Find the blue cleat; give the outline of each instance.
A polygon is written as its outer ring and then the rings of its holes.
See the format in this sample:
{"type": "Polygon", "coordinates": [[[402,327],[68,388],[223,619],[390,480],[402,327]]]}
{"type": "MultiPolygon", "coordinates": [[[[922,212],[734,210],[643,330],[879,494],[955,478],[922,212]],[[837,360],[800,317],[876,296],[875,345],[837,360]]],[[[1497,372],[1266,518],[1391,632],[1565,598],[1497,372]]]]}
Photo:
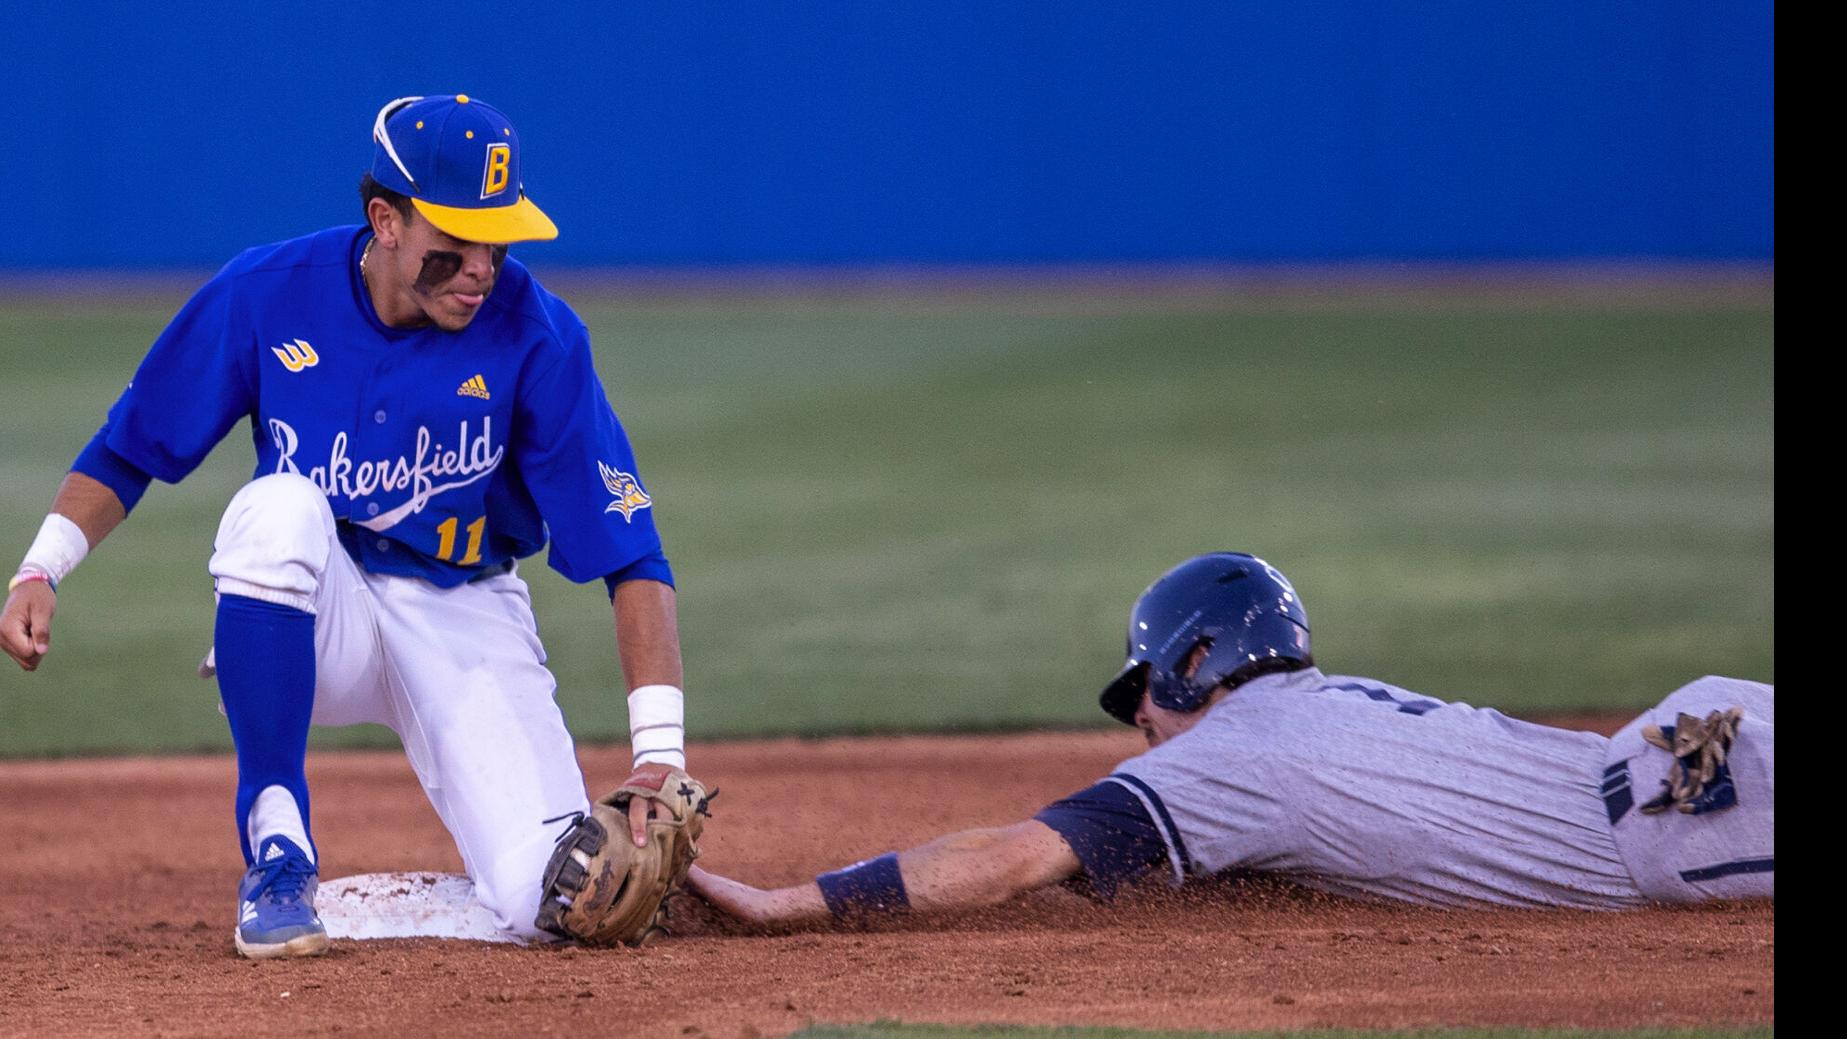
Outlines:
{"type": "Polygon", "coordinates": [[[243,956],[254,959],[317,955],[329,949],[329,937],[312,904],[318,884],[318,871],[303,850],[285,837],[273,836],[263,840],[257,852],[258,861],[246,872],[239,886],[239,922],[235,933],[236,947],[243,956]]]}

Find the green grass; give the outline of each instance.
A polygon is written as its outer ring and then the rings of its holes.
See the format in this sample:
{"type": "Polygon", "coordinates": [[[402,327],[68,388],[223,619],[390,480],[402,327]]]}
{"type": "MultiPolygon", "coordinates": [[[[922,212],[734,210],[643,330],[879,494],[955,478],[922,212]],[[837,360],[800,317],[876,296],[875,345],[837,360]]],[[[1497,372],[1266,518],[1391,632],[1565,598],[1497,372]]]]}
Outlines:
{"type": "MultiPolygon", "coordinates": [[[[1185,556],[1222,547],[1257,551],[1285,570],[1304,594],[1324,667],[1516,712],[1639,707],[1706,672],[1774,680],[1773,310],[1733,305],[1685,310],[1541,305],[1271,304],[1233,297],[1181,305],[1028,293],[1008,296],[746,300],[577,300],[597,343],[601,374],[634,440],[679,580],[693,736],[1103,724],[1094,694],[1119,663],[1127,606],[1150,579],[1185,556]]],[[[156,485],[130,520],[65,586],[52,656],[38,675],[0,675],[0,755],[228,747],[213,688],[191,675],[210,638],[212,596],[204,568],[219,511],[250,470],[252,451],[240,429],[183,485],[156,485]]],[[[177,300],[105,306],[86,299],[0,302],[0,552],[22,553],[71,457],[91,433],[177,300]]],[[[580,738],[623,738],[627,729],[602,585],[569,586],[538,559],[526,567],[567,715],[580,738]]],[[[380,730],[317,736],[327,744],[389,740],[380,730]]]]}
{"type": "Polygon", "coordinates": [[[1774,1027],[1607,1030],[1488,1028],[1422,1029],[1405,1031],[1327,1030],[1248,1032],[1185,1032],[1086,1027],[959,1026],[917,1025],[887,1022],[858,1025],[817,1025],[795,1032],[790,1039],[1771,1039],[1774,1027]]]}

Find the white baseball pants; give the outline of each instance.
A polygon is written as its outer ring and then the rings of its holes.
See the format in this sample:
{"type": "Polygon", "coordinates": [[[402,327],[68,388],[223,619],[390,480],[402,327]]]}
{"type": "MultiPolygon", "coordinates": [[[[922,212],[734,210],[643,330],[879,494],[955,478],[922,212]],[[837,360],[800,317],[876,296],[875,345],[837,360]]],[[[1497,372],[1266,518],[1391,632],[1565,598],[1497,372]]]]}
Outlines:
{"type": "Polygon", "coordinates": [[[543,821],[590,807],[571,738],[554,698],[555,680],[546,667],[525,583],[510,572],[444,590],[419,579],[362,572],[339,544],[328,500],[312,482],[296,474],[259,477],[238,492],[223,517],[210,567],[218,591],[299,608],[315,615],[316,679],[313,725],[384,724],[396,733],[433,807],[454,839],[479,901],[512,938],[546,938],[534,926],[543,870],[563,824],[543,821]]]}

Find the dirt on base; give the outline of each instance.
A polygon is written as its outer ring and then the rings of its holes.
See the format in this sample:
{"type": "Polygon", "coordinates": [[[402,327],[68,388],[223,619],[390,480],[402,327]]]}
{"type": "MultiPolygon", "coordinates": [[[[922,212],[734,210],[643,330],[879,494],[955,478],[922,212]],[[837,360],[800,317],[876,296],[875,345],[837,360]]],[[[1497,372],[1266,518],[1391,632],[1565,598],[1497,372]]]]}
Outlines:
{"type": "MultiPolygon", "coordinates": [[[[157,1034],[263,1036],[569,1033],[688,1037],[777,1036],[817,1021],[1079,1024],[1219,1030],[1450,1025],[1630,1027],[1773,1023],[1774,907],[1755,903],[1626,912],[1444,911],[1355,904],[1263,881],[1220,880],[1105,908],[1058,889],[968,918],[886,922],[863,930],[742,934],[682,910],[682,934],[633,950],[534,949],[439,940],[342,941],[324,958],[256,963],[238,958],[230,941],[240,864],[230,810],[235,768],[229,756],[0,763],[0,1035],[157,1034]]],[[[710,744],[691,749],[702,778],[724,790],[705,840],[708,867],[758,885],[779,885],[951,830],[1012,822],[1101,776],[1139,746],[1135,733],[1119,732],[710,744]]],[[[399,752],[311,754],[309,770],[324,877],[398,870],[461,870],[458,856],[399,752]]],[[[626,747],[582,751],[590,788],[611,786],[627,772],[626,747]]],[[[1581,726],[1612,730],[1611,719],[1576,719],[1581,726]]]]}

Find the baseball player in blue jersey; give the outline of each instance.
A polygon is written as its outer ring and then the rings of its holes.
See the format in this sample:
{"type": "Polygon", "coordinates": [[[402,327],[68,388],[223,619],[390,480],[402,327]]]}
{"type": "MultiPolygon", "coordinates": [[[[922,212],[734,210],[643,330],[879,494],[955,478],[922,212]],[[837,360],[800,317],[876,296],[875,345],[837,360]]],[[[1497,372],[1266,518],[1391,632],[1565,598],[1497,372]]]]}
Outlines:
{"type": "Polygon", "coordinates": [[[690,879],[696,892],[733,916],[763,924],[877,912],[978,906],[1079,877],[1103,899],[1143,874],[1165,874],[1172,883],[1229,869],[1271,872],[1322,891],[1425,905],[1620,908],[1706,898],[1773,898],[1774,701],[1768,685],[1709,676],[1685,686],[1611,738],[1514,720],[1496,712],[1421,696],[1372,679],[1325,675],[1313,665],[1307,617],[1293,587],[1273,566],[1249,555],[1222,553],[1190,559],[1152,584],[1130,616],[1128,665],[1100,698],[1109,715],[1143,729],[1150,748],[1101,781],[1012,826],[961,832],[822,875],[810,883],[768,892],[695,868],[690,879]]]}
{"type": "MultiPolygon", "coordinates": [[[[0,646],[28,671],[48,653],[57,585],[133,508],[153,478],[177,483],[236,425],[245,422],[257,456],[254,476],[224,511],[209,566],[218,596],[213,649],[202,672],[215,671],[237,754],[236,825],[248,869],[240,886],[236,947],[251,958],[315,954],[329,944],[312,904],[319,870],[303,766],[309,725],[384,724],[397,733],[428,797],[454,838],[480,901],[513,938],[539,937],[533,923],[559,817],[574,817],[590,807],[516,562],[549,544],[549,565],[576,582],[602,578],[609,588],[639,774],[684,765],[682,679],[673,579],[629,442],[597,379],[585,324],[508,253],[508,244],[556,237],[555,225],[523,192],[520,142],[505,114],[481,101],[460,95],[395,99],[376,115],[372,165],[361,186],[366,222],[244,251],[194,295],[160,336],[60,488],[41,530],[11,582],[0,624],[0,646]]],[[[649,807],[635,800],[630,836],[642,845],[649,807]]]]}

